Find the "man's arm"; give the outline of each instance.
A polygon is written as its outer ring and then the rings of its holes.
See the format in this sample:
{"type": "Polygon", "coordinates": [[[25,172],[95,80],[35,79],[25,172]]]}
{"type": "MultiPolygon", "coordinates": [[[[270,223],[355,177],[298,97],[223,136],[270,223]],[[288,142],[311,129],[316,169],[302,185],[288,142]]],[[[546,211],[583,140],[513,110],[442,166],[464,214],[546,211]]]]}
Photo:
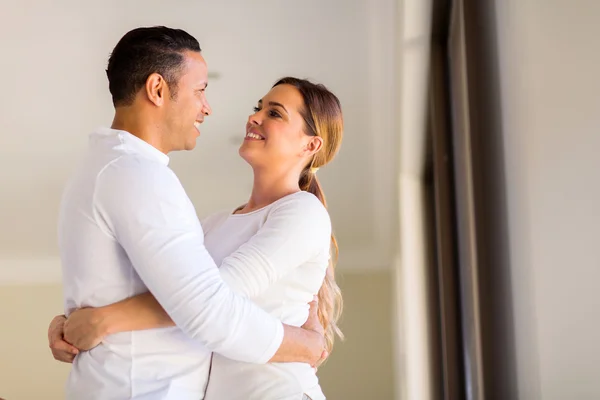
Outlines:
{"type": "MultiPolygon", "coordinates": [[[[108,335],[121,332],[167,327],[176,325],[151,293],[147,292],[104,307],[92,308],[87,308],[75,311],[64,324],[64,338],[79,350],[88,350],[96,346],[108,335]]],[[[268,362],[305,362],[315,366],[315,355],[320,354],[322,359],[323,337],[323,329],[318,319],[316,301],[312,301],[310,305],[310,315],[302,329],[284,324],[284,339],[278,350],[268,362]]],[[[60,345],[73,348],[63,340],[62,324],[59,331],[54,328],[49,330],[49,342],[55,346],[60,345]]],[[[53,354],[57,360],[69,362],[61,355],[53,354]]],[[[58,318],[63,316],[57,316],[53,322],[58,318]]]]}
{"type": "Polygon", "coordinates": [[[321,355],[322,338],[317,332],[306,332],[294,327],[283,328],[282,324],[248,300],[234,293],[223,281],[214,262],[204,247],[202,231],[192,205],[174,174],[166,166],[131,157],[108,166],[98,178],[95,199],[97,221],[108,235],[113,235],[126,252],[138,274],[159,303],[178,326],[191,337],[197,339],[210,349],[233,359],[250,362],[266,362],[276,354],[295,354],[304,358],[298,361],[316,362],[321,355]]]}
{"type": "Polygon", "coordinates": [[[319,355],[317,359],[307,361],[311,366],[315,367],[327,358],[329,354],[325,351],[324,336],[324,329],[319,320],[317,311],[318,309],[318,297],[316,295],[310,304],[309,315],[307,320],[301,329],[284,324],[284,328],[285,332],[283,342],[279,349],[269,362],[293,362],[299,358],[304,359],[307,357],[312,357],[313,352],[317,352],[319,355]],[[314,345],[315,347],[308,347],[314,345]]]}
{"type": "Polygon", "coordinates": [[[51,322],[48,329],[48,338],[49,346],[53,355],[56,360],[68,363],[72,363],[79,350],[74,346],[68,343],[64,339],[63,334],[64,324],[67,318],[63,315],[57,315],[51,322]]]}

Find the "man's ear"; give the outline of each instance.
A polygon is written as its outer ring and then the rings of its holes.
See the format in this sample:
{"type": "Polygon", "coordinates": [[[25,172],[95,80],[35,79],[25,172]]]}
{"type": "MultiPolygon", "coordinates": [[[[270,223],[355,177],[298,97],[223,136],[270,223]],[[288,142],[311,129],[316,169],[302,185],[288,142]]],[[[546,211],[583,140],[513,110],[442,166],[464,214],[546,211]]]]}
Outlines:
{"type": "Polygon", "coordinates": [[[164,100],[169,90],[168,86],[162,75],[157,73],[153,73],[147,78],[145,86],[145,92],[148,99],[157,106],[161,106],[164,104],[164,100]]]}

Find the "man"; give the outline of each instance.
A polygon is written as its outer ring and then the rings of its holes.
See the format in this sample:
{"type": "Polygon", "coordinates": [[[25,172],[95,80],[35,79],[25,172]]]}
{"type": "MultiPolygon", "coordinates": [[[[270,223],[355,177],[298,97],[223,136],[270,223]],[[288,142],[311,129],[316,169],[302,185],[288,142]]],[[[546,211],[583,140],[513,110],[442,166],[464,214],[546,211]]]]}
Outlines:
{"type": "MultiPolygon", "coordinates": [[[[91,135],[88,154],[64,193],[59,221],[59,237],[67,314],[76,308],[104,306],[150,290],[178,327],[121,333],[108,336],[100,345],[76,357],[67,385],[67,397],[74,399],[202,399],[208,375],[211,350],[244,362],[292,361],[316,363],[324,348],[323,338],[318,329],[304,329],[284,325],[247,300],[234,294],[223,282],[215,264],[203,245],[203,233],[193,206],[176,176],[168,167],[168,152],[194,149],[199,126],[211,111],[205,96],[207,84],[207,68],[196,39],[183,31],[162,27],[134,29],[121,39],[110,56],[107,73],[115,111],[112,128],[99,130],[91,135]]],[[[54,339],[56,352],[66,345],[54,339]]]]}

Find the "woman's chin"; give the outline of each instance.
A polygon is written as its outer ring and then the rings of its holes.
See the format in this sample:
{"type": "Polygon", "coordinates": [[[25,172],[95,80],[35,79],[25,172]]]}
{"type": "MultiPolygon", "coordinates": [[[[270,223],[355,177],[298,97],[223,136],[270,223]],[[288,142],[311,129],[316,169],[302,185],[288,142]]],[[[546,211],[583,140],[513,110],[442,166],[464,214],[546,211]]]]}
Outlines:
{"type": "Polygon", "coordinates": [[[252,165],[251,161],[257,158],[258,154],[256,153],[258,153],[257,149],[250,148],[250,146],[247,146],[246,143],[242,143],[238,151],[239,155],[246,161],[252,165]]]}

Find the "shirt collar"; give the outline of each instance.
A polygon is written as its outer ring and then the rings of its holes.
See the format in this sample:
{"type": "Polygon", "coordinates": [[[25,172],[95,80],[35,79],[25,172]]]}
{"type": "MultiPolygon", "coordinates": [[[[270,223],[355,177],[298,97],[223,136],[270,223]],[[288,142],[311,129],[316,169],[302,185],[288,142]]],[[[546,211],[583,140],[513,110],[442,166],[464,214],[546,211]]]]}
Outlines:
{"type": "Polygon", "coordinates": [[[165,154],[147,142],[126,131],[107,128],[98,128],[91,136],[91,141],[94,142],[100,140],[113,139],[134,152],[145,156],[167,165],[168,165],[170,160],[169,156],[165,154]]]}

